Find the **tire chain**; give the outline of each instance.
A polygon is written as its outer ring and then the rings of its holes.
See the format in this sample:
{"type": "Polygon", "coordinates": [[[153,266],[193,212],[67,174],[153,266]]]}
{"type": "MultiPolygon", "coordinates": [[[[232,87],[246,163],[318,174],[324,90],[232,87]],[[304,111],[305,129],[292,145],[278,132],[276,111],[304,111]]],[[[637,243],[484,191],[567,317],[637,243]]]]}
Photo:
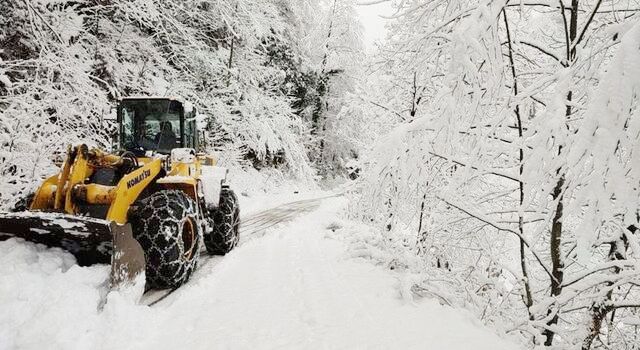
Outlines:
{"type": "Polygon", "coordinates": [[[220,195],[220,202],[218,208],[211,210],[206,218],[207,222],[207,227],[204,236],[205,247],[210,254],[223,255],[229,252],[238,244],[239,238],[239,207],[237,197],[233,191],[227,188],[223,188],[220,195]]]}
{"type": "Polygon", "coordinates": [[[130,216],[134,237],[141,245],[145,253],[147,287],[156,288],[167,288],[178,287],[187,281],[196,267],[200,252],[201,231],[197,215],[196,203],[183,192],[175,191],[159,191],[140,201],[130,216]],[[181,230],[187,220],[192,220],[193,227],[196,232],[193,249],[190,257],[185,257],[185,250],[189,248],[184,246],[181,230]]]}

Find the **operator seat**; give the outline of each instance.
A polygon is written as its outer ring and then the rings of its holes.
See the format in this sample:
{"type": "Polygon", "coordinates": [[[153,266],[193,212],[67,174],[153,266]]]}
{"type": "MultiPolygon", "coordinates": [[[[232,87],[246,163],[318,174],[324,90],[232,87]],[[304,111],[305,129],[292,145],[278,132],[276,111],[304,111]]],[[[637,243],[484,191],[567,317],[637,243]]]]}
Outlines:
{"type": "Polygon", "coordinates": [[[178,147],[176,134],[173,131],[171,123],[172,122],[166,121],[160,123],[160,131],[155,137],[155,142],[158,146],[157,145],[157,150],[162,151],[169,151],[173,149],[178,147]]]}

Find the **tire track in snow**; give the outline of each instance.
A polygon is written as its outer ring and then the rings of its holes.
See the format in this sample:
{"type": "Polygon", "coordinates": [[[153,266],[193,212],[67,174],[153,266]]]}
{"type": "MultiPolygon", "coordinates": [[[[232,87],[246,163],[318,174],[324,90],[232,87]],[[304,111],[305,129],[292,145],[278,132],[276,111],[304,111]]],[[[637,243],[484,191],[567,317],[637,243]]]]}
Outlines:
{"type": "MultiPolygon", "coordinates": [[[[267,229],[282,223],[285,223],[292,220],[301,214],[310,212],[318,208],[322,200],[343,195],[339,193],[332,195],[286,203],[278,206],[251,214],[247,217],[241,217],[239,246],[244,244],[249,241],[263,236],[267,229]]],[[[199,265],[191,278],[191,282],[201,278],[224,258],[221,256],[215,256],[209,255],[204,247],[202,247],[199,265]]],[[[175,292],[178,288],[173,289],[155,290],[149,291],[143,295],[140,304],[149,306],[153,306],[165,300],[175,292]]]]}

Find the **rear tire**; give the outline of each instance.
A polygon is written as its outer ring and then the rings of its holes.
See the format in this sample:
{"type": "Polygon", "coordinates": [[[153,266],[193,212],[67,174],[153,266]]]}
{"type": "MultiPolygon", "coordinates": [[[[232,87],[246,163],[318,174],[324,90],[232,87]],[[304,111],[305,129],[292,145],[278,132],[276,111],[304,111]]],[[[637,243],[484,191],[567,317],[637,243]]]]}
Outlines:
{"type": "Polygon", "coordinates": [[[220,255],[224,255],[231,251],[237,244],[239,240],[239,227],[240,223],[239,216],[239,205],[237,197],[233,191],[228,188],[223,187],[220,194],[220,199],[219,206],[215,209],[210,211],[207,217],[207,227],[204,236],[204,240],[205,246],[209,254],[220,255]]]}
{"type": "Polygon", "coordinates": [[[130,213],[129,218],[132,225],[133,236],[140,244],[145,253],[146,269],[146,280],[148,288],[175,288],[187,282],[197,265],[200,252],[201,232],[197,214],[196,203],[182,191],[168,190],[163,190],[152,194],[136,203],[135,208],[130,213]]]}

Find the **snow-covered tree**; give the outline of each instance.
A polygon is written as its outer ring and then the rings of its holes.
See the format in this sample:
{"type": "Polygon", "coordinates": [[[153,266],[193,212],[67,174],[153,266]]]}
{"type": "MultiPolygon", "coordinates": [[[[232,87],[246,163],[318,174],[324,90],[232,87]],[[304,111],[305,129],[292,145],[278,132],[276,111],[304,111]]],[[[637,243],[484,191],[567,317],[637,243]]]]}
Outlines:
{"type": "Polygon", "coordinates": [[[111,142],[111,131],[103,120],[118,98],[130,95],[182,96],[194,102],[200,111],[210,116],[216,134],[210,138],[222,141],[213,145],[218,149],[236,154],[235,159],[248,159],[258,163],[277,164],[284,171],[307,180],[315,176],[307,157],[310,127],[298,114],[299,97],[286,88],[289,78],[307,72],[300,62],[307,59],[306,42],[294,33],[308,31],[313,22],[300,23],[300,16],[314,4],[289,2],[288,12],[281,1],[251,2],[244,0],[206,1],[156,1],[133,0],[113,2],[37,1],[4,1],[0,2],[0,105],[0,170],[2,174],[2,197],[22,191],[34,178],[51,172],[53,154],[65,150],[66,144],[83,142],[108,147],[111,142]],[[275,59],[272,42],[291,51],[291,60],[297,62],[289,72],[275,59]]]}
{"type": "Polygon", "coordinates": [[[368,170],[355,213],[378,224],[390,248],[412,251],[423,258],[417,269],[428,269],[425,281],[415,284],[436,291],[430,279],[437,279],[458,293],[450,298],[469,305],[489,322],[512,323],[504,330],[521,335],[526,343],[589,348],[621,347],[639,337],[629,318],[637,317],[639,303],[637,234],[639,202],[636,149],[639,135],[635,128],[638,110],[637,62],[638,48],[637,2],[578,1],[566,2],[425,1],[395,1],[397,12],[387,43],[378,56],[379,66],[391,79],[374,90],[384,90],[387,97],[367,96],[379,105],[376,110],[398,124],[370,154],[374,162],[368,170]]]}

